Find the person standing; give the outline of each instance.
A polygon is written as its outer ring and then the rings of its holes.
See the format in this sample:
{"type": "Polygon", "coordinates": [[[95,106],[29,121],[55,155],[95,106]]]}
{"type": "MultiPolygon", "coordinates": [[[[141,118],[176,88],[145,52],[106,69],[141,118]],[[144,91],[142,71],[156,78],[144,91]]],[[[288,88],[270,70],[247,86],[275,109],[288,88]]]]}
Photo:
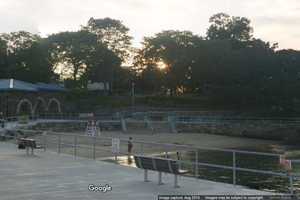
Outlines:
{"type": "Polygon", "coordinates": [[[132,137],[129,137],[128,144],[128,155],[129,157],[132,153],[133,145],[132,141],[132,137]]]}
{"type": "Polygon", "coordinates": [[[132,154],[133,145],[132,141],[132,137],[129,137],[128,144],[128,164],[131,164],[132,162],[131,156],[132,154]]]}
{"type": "Polygon", "coordinates": [[[178,151],[176,152],[177,160],[181,160],[181,157],[179,152],[178,151]]]}

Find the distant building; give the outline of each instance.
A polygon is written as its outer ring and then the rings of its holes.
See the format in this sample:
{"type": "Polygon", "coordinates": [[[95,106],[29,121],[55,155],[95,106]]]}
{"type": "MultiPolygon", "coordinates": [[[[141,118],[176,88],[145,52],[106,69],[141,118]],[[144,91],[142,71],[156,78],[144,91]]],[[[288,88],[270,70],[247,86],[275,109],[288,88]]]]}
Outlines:
{"type": "Polygon", "coordinates": [[[90,91],[110,91],[110,86],[109,82],[93,82],[93,84],[90,80],[87,86],[87,89],[90,91]]]}

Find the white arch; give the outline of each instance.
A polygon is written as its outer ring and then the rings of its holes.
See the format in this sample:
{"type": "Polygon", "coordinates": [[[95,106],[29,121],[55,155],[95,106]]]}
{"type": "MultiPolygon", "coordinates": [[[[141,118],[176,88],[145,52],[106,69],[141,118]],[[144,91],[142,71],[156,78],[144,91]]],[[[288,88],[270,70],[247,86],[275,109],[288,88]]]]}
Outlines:
{"type": "Polygon", "coordinates": [[[40,97],[37,97],[37,100],[34,106],[33,111],[35,114],[36,112],[36,110],[38,106],[39,102],[42,102],[42,105],[44,108],[46,112],[48,108],[47,105],[47,104],[44,98],[40,97]]]}
{"type": "Polygon", "coordinates": [[[51,110],[50,109],[50,105],[51,107],[52,102],[55,102],[57,106],[58,112],[61,113],[61,105],[60,101],[55,98],[51,98],[48,103],[47,107],[47,111],[51,110]]]}
{"type": "Polygon", "coordinates": [[[32,116],[33,114],[33,107],[31,101],[25,98],[23,99],[21,99],[18,104],[17,107],[16,113],[17,115],[21,112],[20,111],[22,104],[26,103],[29,105],[30,109],[30,112],[32,116]]]}

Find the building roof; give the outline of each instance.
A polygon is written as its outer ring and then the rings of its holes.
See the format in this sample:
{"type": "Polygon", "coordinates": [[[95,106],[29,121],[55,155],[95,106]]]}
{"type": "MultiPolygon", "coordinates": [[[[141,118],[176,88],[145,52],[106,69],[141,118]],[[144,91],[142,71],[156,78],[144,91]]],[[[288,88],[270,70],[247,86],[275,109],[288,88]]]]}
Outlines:
{"type": "Polygon", "coordinates": [[[3,91],[17,91],[36,92],[42,91],[51,92],[57,92],[66,91],[66,89],[65,88],[61,86],[56,84],[52,84],[40,83],[34,84],[18,80],[12,79],[0,79],[0,92],[3,91]]]}
{"type": "Polygon", "coordinates": [[[60,92],[66,91],[66,89],[60,85],[56,84],[49,84],[38,82],[40,83],[37,83],[35,84],[39,91],[62,91],[60,92]]]}

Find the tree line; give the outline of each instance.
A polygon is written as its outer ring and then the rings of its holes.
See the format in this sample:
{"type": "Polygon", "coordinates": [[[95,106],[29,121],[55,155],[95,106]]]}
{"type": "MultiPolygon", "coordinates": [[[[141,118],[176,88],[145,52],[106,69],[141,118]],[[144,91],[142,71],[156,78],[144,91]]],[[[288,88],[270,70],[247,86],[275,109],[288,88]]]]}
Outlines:
{"type": "Polygon", "coordinates": [[[109,18],[99,19],[92,18],[78,31],[56,33],[43,38],[38,35],[23,31],[0,34],[0,78],[14,78],[31,82],[59,82],[64,81],[66,86],[72,88],[85,88],[88,82],[111,82],[114,92],[129,91],[133,81],[137,91],[144,94],[179,95],[188,94],[209,96],[215,101],[224,102],[228,101],[232,103],[269,105],[288,108],[300,101],[300,52],[292,49],[279,50],[277,43],[272,44],[253,36],[253,28],[249,19],[242,17],[231,16],[224,13],[219,13],[212,16],[209,20],[210,24],[204,37],[189,31],[167,30],[143,39],[141,48],[132,48],[132,38],[129,34],[129,29],[119,20],[109,18]],[[130,66],[123,66],[130,62],[130,66]]]}

